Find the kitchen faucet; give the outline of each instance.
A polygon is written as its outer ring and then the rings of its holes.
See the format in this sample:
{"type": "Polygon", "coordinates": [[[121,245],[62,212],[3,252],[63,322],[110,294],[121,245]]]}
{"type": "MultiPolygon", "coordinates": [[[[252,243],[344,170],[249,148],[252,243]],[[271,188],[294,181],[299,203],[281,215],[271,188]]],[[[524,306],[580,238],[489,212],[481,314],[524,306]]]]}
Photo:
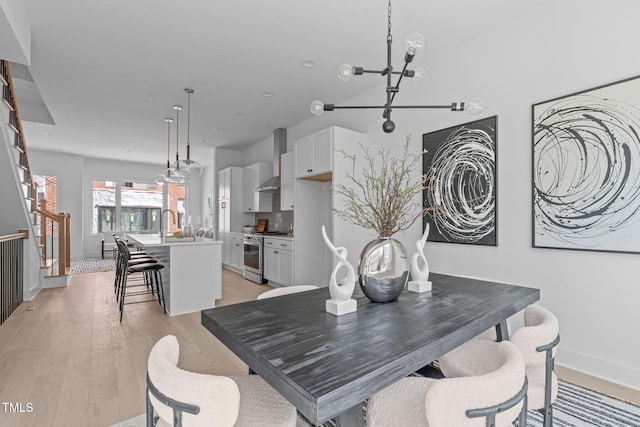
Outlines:
{"type": "Polygon", "coordinates": [[[175,226],[176,222],[176,219],[175,214],[172,210],[168,209],[165,209],[161,211],[160,220],[160,239],[162,240],[164,236],[163,218],[165,213],[168,212],[172,214],[173,219],[173,223],[175,226]]]}

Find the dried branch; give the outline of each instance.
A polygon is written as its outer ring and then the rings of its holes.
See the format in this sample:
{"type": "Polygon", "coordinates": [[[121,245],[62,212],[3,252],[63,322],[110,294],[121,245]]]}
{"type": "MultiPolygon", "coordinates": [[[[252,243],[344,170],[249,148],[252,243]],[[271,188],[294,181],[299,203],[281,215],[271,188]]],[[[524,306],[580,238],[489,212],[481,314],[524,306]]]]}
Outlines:
{"type": "Polygon", "coordinates": [[[409,153],[409,148],[411,136],[407,135],[402,158],[390,158],[390,149],[382,149],[377,152],[380,166],[376,165],[376,160],[364,146],[360,144],[365,162],[364,166],[359,177],[355,177],[356,154],[351,155],[339,150],[344,156],[352,161],[352,172],[345,175],[353,185],[336,184],[333,190],[344,198],[344,206],[343,210],[333,209],[339,217],[349,223],[374,230],[382,237],[389,237],[398,232],[407,229],[413,225],[417,219],[425,215],[428,209],[423,208],[422,204],[416,202],[416,196],[421,195],[428,180],[427,175],[422,175],[421,180],[416,181],[412,180],[412,173],[416,165],[421,166],[422,155],[416,155],[409,153]]]}

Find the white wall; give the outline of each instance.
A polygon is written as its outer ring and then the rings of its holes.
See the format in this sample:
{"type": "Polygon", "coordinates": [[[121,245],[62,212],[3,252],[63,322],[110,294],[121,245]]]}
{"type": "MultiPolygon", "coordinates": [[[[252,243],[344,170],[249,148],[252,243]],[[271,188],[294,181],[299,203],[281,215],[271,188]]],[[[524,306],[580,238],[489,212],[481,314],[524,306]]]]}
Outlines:
{"type": "MultiPolygon", "coordinates": [[[[288,129],[290,142],[334,124],[367,133],[373,150],[391,146],[398,154],[406,134],[412,134],[415,153],[420,150],[422,134],[498,114],[498,247],[467,246],[458,244],[428,243],[427,254],[432,271],[477,277],[540,288],[541,302],[558,316],[561,327],[561,340],[557,363],[636,388],[640,388],[640,342],[637,331],[640,320],[640,284],[637,280],[638,255],[532,248],[531,104],[640,74],[640,55],[635,54],[640,34],[636,19],[640,14],[640,3],[631,0],[595,1],[562,0],[553,2],[553,9],[525,15],[520,21],[507,23],[482,39],[472,40],[465,46],[423,64],[417,57],[415,62],[427,69],[427,77],[422,83],[405,82],[396,100],[397,104],[444,104],[481,95],[487,103],[487,110],[479,118],[447,111],[412,110],[393,112],[397,128],[392,135],[383,134],[377,121],[380,112],[367,110],[339,111],[312,118],[288,129]]],[[[384,95],[382,86],[347,103],[377,104],[384,95]]],[[[416,223],[411,230],[397,236],[410,251],[421,232],[421,224],[416,223]]],[[[372,233],[353,227],[354,242],[366,241],[372,233]]],[[[350,254],[358,254],[363,247],[347,245],[350,254]]],[[[414,30],[430,33],[426,25],[414,30]]],[[[402,48],[397,40],[393,50],[402,48]]]]}
{"type": "Polygon", "coordinates": [[[84,231],[82,226],[83,212],[83,183],[84,165],[82,156],[58,152],[29,149],[29,156],[32,173],[36,175],[48,175],[57,177],[57,212],[63,212],[71,214],[70,228],[71,236],[71,258],[83,257],[83,237],[84,231]]]}

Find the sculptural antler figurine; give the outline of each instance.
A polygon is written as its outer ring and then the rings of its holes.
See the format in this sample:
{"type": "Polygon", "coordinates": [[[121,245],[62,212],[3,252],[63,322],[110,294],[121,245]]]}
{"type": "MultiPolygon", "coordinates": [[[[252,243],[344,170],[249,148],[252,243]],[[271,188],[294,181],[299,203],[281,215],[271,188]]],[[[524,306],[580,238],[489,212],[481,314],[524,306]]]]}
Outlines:
{"type": "Polygon", "coordinates": [[[430,229],[430,225],[427,223],[422,237],[416,243],[417,252],[412,256],[410,264],[411,277],[412,279],[408,285],[408,290],[415,292],[423,292],[430,291],[432,287],[431,281],[428,281],[429,273],[429,268],[428,263],[424,254],[424,247],[426,243],[430,229]]]}
{"type": "Polygon", "coordinates": [[[326,233],[324,225],[322,227],[322,234],[324,241],[338,261],[337,265],[333,270],[330,278],[329,289],[331,299],[326,301],[326,311],[335,315],[340,315],[356,311],[357,307],[357,300],[351,299],[355,286],[355,272],[352,266],[347,260],[347,249],[343,247],[336,248],[329,239],[326,233]],[[338,271],[343,268],[347,268],[347,275],[338,281],[337,277],[338,271]]]}

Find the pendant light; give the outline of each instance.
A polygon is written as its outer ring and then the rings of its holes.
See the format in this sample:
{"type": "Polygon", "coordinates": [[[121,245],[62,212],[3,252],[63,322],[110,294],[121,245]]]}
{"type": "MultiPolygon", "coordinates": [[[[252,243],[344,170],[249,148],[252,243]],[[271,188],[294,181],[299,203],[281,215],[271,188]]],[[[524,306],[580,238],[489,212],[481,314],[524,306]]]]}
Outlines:
{"type": "Polygon", "coordinates": [[[392,45],[391,24],[391,0],[388,4],[388,31],[386,40],[387,46],[387,63],[385,68],[381,70],[369,70],[362,67],[355,67],[349,64],[342,64],[338,70],[338,78],[343,81],[348,81],[355,75],[362,75],[366,73],[379,74],[386,78],[386,104],[379,106],[339,106],[332,104],[326,104],[318,100],[313,101],[310,107],[311,111],[314,115],[319,115],[326,111],[333,111],[337,109],[383,109],[383,121],[382,128],[385,133],[394,132],[395,124],[391,119],[391,113],[394,108],[399,109],[449,109],[453,111],[465,111],[473,115],[478,114],[484,110],[484,100],[476,98],[466,102],[455,102],[449,105],[412,105],[392,106],[395,97],[399,91],[400,83],[404,77],[420,80],[426,72],[422,68],[408,69],[416,54],[425,44],[425,38],[419,33],[413,33],[408,36],[405,43],[406,49],[404,60],[404,65],[401,71],[395,71],[391,64],[391,49],[392,45]],[[393,85],[392,80],[393,74],[398,76],[397,82],[393,85]]]}
{"type": "Polygon", "coordinates": [[[194,90],[189,88],[184,89],[188,96],[187,123],[187,141],[186,160],[180,160],[177,152],[176,156],[176,160],[173,166],[175,170],[187,180],[191,178],[196,178],[202,175],[203,169],[199,161],[191,159],[190,136],[190,97],[194,90]]]}
{"type": "Polygon", "coordinates": [[[190,100],[191,94],[193,94],[195,90],[188,88],[184,89],[188,96],[187,121],[187,156],[184,162],[187,173],[189,177],[194,178],[201,176],[203,172],[203,168],[199,161],[191,159],[190,138],[190,100]]]}
{"type": "Polygon", "coordinates": [[[165,118],[165,122],[167,123],[167,166],[165,170],[157,176],[155,182],[158,184],[162,185],[171,183],[179,185],[184,185],[185,181],[184,177],[178,175],[175,171],[171,166],[170,159],[170,131],[171,123],[173,123],[173,118],[165,118]]]}
{"type": "Polygon", "coordinates": [[[179,156],[179,114],[183,107],[180,105],[174,105],[173,108],[176,112],[176,160],[172,165],[172,169],[175,174],[180,176],[184,182],[188,180],[188,174],[184,165],[184,162],[181,162],[179,156]]]}

